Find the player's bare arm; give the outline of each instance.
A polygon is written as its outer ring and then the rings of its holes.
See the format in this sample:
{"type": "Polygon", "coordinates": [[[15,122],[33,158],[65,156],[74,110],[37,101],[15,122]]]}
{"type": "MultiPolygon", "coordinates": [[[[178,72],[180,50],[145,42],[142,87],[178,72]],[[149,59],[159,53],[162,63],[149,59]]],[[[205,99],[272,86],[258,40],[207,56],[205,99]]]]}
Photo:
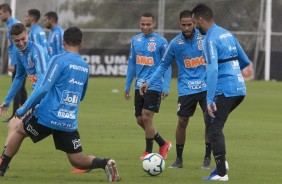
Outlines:
{"type": "Polygon", "coordinates": [[[126,100],[130,100],[131,96],[130,97],[129,91],[125,91],[124,96],[126,100]]]}

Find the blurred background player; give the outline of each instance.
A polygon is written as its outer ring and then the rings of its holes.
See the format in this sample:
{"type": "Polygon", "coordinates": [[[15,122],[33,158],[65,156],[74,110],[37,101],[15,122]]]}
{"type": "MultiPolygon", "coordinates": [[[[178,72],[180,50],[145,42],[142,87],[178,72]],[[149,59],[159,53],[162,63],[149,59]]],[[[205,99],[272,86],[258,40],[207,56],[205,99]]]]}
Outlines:
{"type": "Polygon", "coordinates": [[[52,58],[44,79],[40,84],[40,88],[36,88],[32,93],[26,102],[16,113],[17,120],[22,123],[22,126],[18,126],[16,131],[11,134],[7,145],[8,149],[5,150],[2,163],[0,165],[0,176],[4,176],[7,166],[19,149],[23,140],[28,136],[31,138],[34,143],[38,142],[52,134],[56,149],[60,150],[66,153],[69,161],[73,166],[82,169],[93,169],[100,168],[104,169],[109,181],[119,181],[120,177],[116,166],[116,162],[112,159],[100,158],[91,155],[83,156],[77,122],[78,116],[78,108],[80,103],[84,98],[87,88],[89,73],[89,69],[88,65],[79,53],[82,43],[82,33],[78,27],[72,27],[66,30],[63,43],[65,47],[66,52],[52,58]],[[32,112],[23,117],[30,109],[34,109],[32,112]]]}
{"type": "MultiPolygon", "coordinates": [[[[149,81],[142,85],[140,89],[140,93],[147,90],[151,86],[169,69],[172,63],[176,61],[178,68],[178,108],[177,106],[178,124],[176,130],[176,149],[177,157],[175,162],[168,167],[171,168],[183,168],[183,153],[186,137],[186,129],[188,125],[189,119],[195,112],[198,102],[202,110],[203,116],[206,109],[206,64],[202,52],[202,40],[203,36],[195,29],[192,20],[192,12],[188,10],[183,10],[180,14],[179,24],[182,32],[171,41],[168,47],[167,51],[162,60],[163,61],[149,81]]],[[[210,169],[211,148],[205,133],[206,152],[202,166],[205,169],[210,169]]]]}
{"type": "Polygon", "coordinates": [[[51,11],[47,13],[46,12],[44,20],[44,24],[47,29],[50,29],[50,34],[49,32],[47,43],[48,51],[50,58],[50,59],[55,55],[56,55],[60,54],[64,52],[64,48],[62,43],[63,39],[64,30],[62,29],[60,25],[58,25],[58,17],[56,12],[53,12],[51,11]]]}
{"type": "Polygon", "coordinates": [[[193,14],[192,16],[195,27],[204,35],[206,35],[203,41],[203,51],[207,66],[207,105],[206,122],[208,138],[211,144],[216,164],[216,168],[207,178],[203,178],[203,180],[212,180],[227,181],[229,180],[227,172],[225,139],[224,138],[223,129],[226,121],[229,115],[243,100],[246,94],[246,86],[241,71],[250,64],[249,59],[236,38],[232,33],[225,29],[216,25],[213,16],[212,10],[206,4],[199,4],[192,10],[193,14]]]}
{"type": "MultiPolygon", "coordinates": [[[[17,23],[12,26],[10,33],[15,47],[13,51],[13,56],[12,58],[13,62],[17,64],[17,70],[9,91],[4,101],[0,106],[0,116],[6,116],[8,111],[9,104],[21,87],[21,85],[26,78],[27,74],[28,78],[32,85],[33,89],[38,82],[38,81],[42,79],[47,67],[47,62],[49,61],[49,57],[47,52],[42,46],[28,40],[27,31],[24,25],[20,23],[17,23]]],[[[8,125],[8,134],[6,142],[8,141],[8,138],[11,132],[15,130],[17,126],[17,121],[16,123],[14,116],[10,121],[8,125]]],[[[2,159],[3,153],[0,158],[0,164],[2,159]]],[[[4,152],[6,148],[6,144],[3,152],[4,152]]]]}
{"type": "Polygon", "coordinates": [[[41,15],[39,10],[35,9],[29,9],[25,18],[25,21],[26,27],[30,28],[28,34],[29,40],[33,42],[41,45],[47,52],[47,41],[45,31],[41,26],[39,26],[38,22],[40,18],[41,15]]]}
{"type": "MultiPolygon", "coordinates": [[[[6,22],[7,24],[8,31],[7,32],[8,50],[9,56],[9,65],[8,69],[12,74],[12,81],[13,81],[16,74],[17,66],[16,68],[16,63],[14,63],[12,58],[13,56],[14,43],[13,42],[10,34],[10,30],[12,26],[13,25],[20,22],[15,18],[11,17],[12,13],[12,11],[10,5],[5,3],[0,5],[0,18],[2,22],[6,22]]],[[[11,116],[2,122],[9,122],[13,117],[17,109],[22,105],[23,105],[27,98],[27,92],[25,87],[25,83],[26,79],[24,77],[24,80],[20,88],[16,94],[13,99],[13,108],[11,116]]]]}
{"type": "Polygon", "coordinates": [[[167,153],[171,147],[171,143],[164,140],[154,127],[153,120],[154,113],[159,111],[161,100],[168,96],[171,77],[171,68],[167,70],[165,74],[157,80],[155,84],[153,85],[141,96],[139,92],[139,87],[149,79],[161,63],[161,59],[167,47],[167,40],[160,35],[154,32],[156,24],[154,17],[151,13],[146,13],[141,16],[140,22],[140,26],[142,33],[138,34],[132,38],[127,70],[125,90],[124,96],[127,101],[132,97],[129,94],[131,85],[134,78],[136,76],[135,87],[135,97],[134,101],[135,115],[138,125],[145,130],[146,148],[140,159],[142,160],[148,154],[152,152],[154,139],[158,143],[160,155],[165,159],[167,157],[167,153]]]}

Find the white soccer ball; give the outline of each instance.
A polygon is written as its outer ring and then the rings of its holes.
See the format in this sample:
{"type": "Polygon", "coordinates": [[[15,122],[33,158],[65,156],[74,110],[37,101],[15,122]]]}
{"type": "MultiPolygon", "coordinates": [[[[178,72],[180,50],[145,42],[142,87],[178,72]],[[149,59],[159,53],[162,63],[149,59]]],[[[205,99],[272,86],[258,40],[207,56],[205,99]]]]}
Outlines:
{"type": "Polygon", "coordinates": [[[161,174],[165,168],[165,161],[162,156],[156,153],[149,153],[144,159],[142,163],[143,169],[143,170],[149,174],[149,175],[154,176],[161,174]]]}

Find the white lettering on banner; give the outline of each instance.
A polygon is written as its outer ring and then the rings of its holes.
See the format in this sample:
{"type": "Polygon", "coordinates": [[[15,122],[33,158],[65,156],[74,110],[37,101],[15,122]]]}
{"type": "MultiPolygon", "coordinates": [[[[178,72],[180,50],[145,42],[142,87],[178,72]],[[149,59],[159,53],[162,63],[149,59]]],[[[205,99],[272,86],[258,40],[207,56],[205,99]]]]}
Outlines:
{"type": "Polygon", "coordinates": [[[101,76],[126,76],[127,70],[127,55],[82,55],[82,56],[85,60],[89,66],[89,73],[90,75],[101,76]]]}
{"type": "Polygon", "coordinates": [[[91,65],[92,64],[100,64],[101,62],[101,57],[98,55],[82,55],[82,57],[87,63],[91,65]]]}
{"type": "Polygon", "coordinates": [[[110,55],[108,56],[107,54],[105,57],[104,55],[104,60],[106,64],[126,64],[127,62],[126,56],[110,55]]]}
{"type": "Polygon", "coordinates": [[[127,72],[127,65],[105,65],[102,64],[98,65],[90,65],[90,75],[98,75],[113,76],[117,76],[117,75],[121,76],[125,76],[127,72]]]}

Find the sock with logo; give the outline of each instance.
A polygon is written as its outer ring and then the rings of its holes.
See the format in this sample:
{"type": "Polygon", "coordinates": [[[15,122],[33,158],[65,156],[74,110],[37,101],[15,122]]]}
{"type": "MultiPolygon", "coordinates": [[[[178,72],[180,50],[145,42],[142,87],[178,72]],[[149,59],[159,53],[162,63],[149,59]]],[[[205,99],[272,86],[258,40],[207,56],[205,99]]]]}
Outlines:
{"type": "Polygon", "coordinates": [[[103,158],[94,158],[92,162],[93,169],[99,168],[103,168],[104,169],[107,163],[107,159],[103,158]]]}
{"type": "Polygon", "coordinates": [[[218,175],[221,176],[225,176],[227,172],[226,170],[225,161],[225,154],[223,153],[215,153],[214,156],[216,164],[217,172],[218,175]]]}
{"type": "Polygon", "coordinates": [[[164,145],[165,143],[164,139],[162,138],[158,132],[157,132],[154,137],[154,139],[158,144],[160,147],[164,145]]]}
{"type": "Polygon", "coordinates": [[[176,144],[176,148],[177,158],[181,160],[182,162],[182,157],[184,148],[184,144],[176,144]]]}
{"type": "Polygon", "coordinates": [[[145,151],[149,153],[152,153],[153,145],[154,138],[146,138],[146,150],[145,151]]]}

